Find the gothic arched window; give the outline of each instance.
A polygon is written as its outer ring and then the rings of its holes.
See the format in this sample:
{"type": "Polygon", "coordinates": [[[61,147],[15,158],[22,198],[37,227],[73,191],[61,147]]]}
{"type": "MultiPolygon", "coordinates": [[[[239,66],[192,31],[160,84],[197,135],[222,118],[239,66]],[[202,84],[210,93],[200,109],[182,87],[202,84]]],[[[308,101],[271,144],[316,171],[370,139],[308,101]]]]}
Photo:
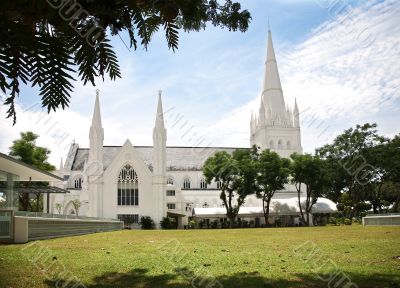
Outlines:
{"type": "Polygon", "coordinates": [[[203,178],[201,178],[200,183],[200,189],[207,189],[207,183],[205,179],[203,178]]]}
{"type": "Polygon", "coordinates": [[[280,138],[278,141],[278,149],[282,149],[282,141],[280,138]]]}
{"type": "Polygon", "coordinates": [[[172,176],[169,176],[167,179],[167,184],[169,185],[173,185],[174,184],[174,180],[172,176]]]}
{"type": "Polygon", "coordinates": [[[290,141],[287,141],[287,146],[286,144],[288,150],[289,149],[291,148],[291,144],[290,141]]]}
{"type": "Polygon", "coordinates": [[[190,179],[187,177],[185,177],[183,181],[183,189],[190,189],[190,179]]]}
{"type": "Polygon", "coordinates": [[[74,182],[74,188],[77,189],[82,189],[82,182],[83,182],[81,177],[77,177],[74,182]]]}
{"type": "Polygon", "coordinates": [[[123,167],[120,172],[118,178],[118,205],[123,206],[139,206],[139,195],[138,178],[136,173],[132,166],[128,164],[123,167]]]}
{"type": "Polygon", "coordinates": [[[217,181],[217,189],[221,189],[222,185],[221,181],[217,181]]]}

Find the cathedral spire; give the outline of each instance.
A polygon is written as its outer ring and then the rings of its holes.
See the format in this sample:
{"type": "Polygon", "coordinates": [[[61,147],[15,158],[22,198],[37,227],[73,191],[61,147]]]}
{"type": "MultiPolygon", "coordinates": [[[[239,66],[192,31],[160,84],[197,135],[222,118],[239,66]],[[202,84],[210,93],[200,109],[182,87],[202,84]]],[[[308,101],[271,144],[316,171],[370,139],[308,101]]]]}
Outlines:
{"type": "Polygon", "coordinates": [[[102,127],[101,115],[100,111],[99,96],[99,89],[97,89],[96,92],[96,97],[94,109],[92,120],[92,127],[102,127]]]}
{"type": "MultiPolygon", "coordinates": [[[[96,93],[96,98],[95,102],[93,115],[89,135],[89,155],[88,159],[89,165],[95,162],[102,165],[103,159],[103,152],[104,130],[102,125],[100,109],[99,96],[99,91],[97,88],[96,93]]],[[[100,166],[96,174],[102,172],[102,168],[100,166]]]]}
{"type": "Polygon", "coordinates": [[[295,97],[295,103],[293,112],[294,126],[295,127],[300,127],[299,115],[299,111],[297,103],[297,99],[295,97]]]}
{"type": "Polygon", "coordinates": [[[162,102],[162,92],[163,91],[159,90],[158,95],[158,99],[157,112],[155,125],[156,129],[157,127],[164,128],[164,122],[162,102]]]}
{"type": "Polygon", "coordinates": [[[282,91],[281,83],[278,70],[277,63],[272,40],[272,35],[271,30],[268,30],[268,37],[267,58],[265,64],[265,71],[262,95],[263,93],[264,102],[270,107],[273,118],[278,117],[283,118],[284,114],[285,116],[286,109],[282,91]]]}
{"type": "Polygon", "coordinates": [[[59,170],[62,171],[64,167],[63,162],[63,158],[61,157],[60,165],[59,170]]]}

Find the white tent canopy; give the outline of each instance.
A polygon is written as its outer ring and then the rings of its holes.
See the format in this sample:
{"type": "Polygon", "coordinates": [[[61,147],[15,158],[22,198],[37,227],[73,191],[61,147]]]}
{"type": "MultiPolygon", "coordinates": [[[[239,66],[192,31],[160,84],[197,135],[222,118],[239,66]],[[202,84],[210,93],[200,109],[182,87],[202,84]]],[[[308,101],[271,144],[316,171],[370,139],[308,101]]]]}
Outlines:
{"type": "MultiPolygon", "coordinates": [[[[298,198],[294,197],[295,198],[283,199],[272,199],[270,206],[270,216],[281,215],[298,215],[300,211],[298,203],[298,198]]],[[[330,200],[326,198],[319,198],[312,208],[312,213],[332,213],[337,212],[336,204],[330,200]]],[[[219,216],[224,218],[227,210],[223,207],[213,207],[211,208],[194,208],[193,216],[198,217],[215,217],[219,216]]],[[[261,206],[259,207],[241,207],[239,211],[239,216],[248,216],[263,215],[263,207],[261,206]]],[[[301,196],[302,207],[304,207],[306,198],[301,196]]]]}

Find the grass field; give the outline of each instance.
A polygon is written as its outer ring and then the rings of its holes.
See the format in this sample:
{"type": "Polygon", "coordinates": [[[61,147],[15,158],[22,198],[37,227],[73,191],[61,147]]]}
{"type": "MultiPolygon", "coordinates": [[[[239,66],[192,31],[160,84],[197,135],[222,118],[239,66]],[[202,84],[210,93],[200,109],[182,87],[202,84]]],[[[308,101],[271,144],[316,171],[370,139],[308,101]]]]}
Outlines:
{"type": "Polygon", "coordinates": [[[344,283],[350,283],[348,287],[400,287],[400,227],[378,227],[343,226],[337,227],[258,229],[166,231],[123,231],[103,233],[33,242],[22,245],[0,245],[0,287],[60,287],[69,283],[89,287],[278,287],[344,287],[344,283]]]}

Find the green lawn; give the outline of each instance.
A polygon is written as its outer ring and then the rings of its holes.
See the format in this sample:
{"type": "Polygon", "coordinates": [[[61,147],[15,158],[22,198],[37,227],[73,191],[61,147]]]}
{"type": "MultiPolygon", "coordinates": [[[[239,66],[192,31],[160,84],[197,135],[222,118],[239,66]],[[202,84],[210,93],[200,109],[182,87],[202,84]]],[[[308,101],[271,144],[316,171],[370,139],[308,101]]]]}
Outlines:
{"type": "Polygon", "coordinates": [[[123,231],[103,233],[33,242],[22,245],[0,245],[0,287],[60,287],[80,283],[87,287],[193,287],[224,287],[344,287],[345,282],[354,285],[349,287],[400,287],[400,227],[378,227],[342,226],[336,227],[257,229],[164,231],[123,231]]]}

